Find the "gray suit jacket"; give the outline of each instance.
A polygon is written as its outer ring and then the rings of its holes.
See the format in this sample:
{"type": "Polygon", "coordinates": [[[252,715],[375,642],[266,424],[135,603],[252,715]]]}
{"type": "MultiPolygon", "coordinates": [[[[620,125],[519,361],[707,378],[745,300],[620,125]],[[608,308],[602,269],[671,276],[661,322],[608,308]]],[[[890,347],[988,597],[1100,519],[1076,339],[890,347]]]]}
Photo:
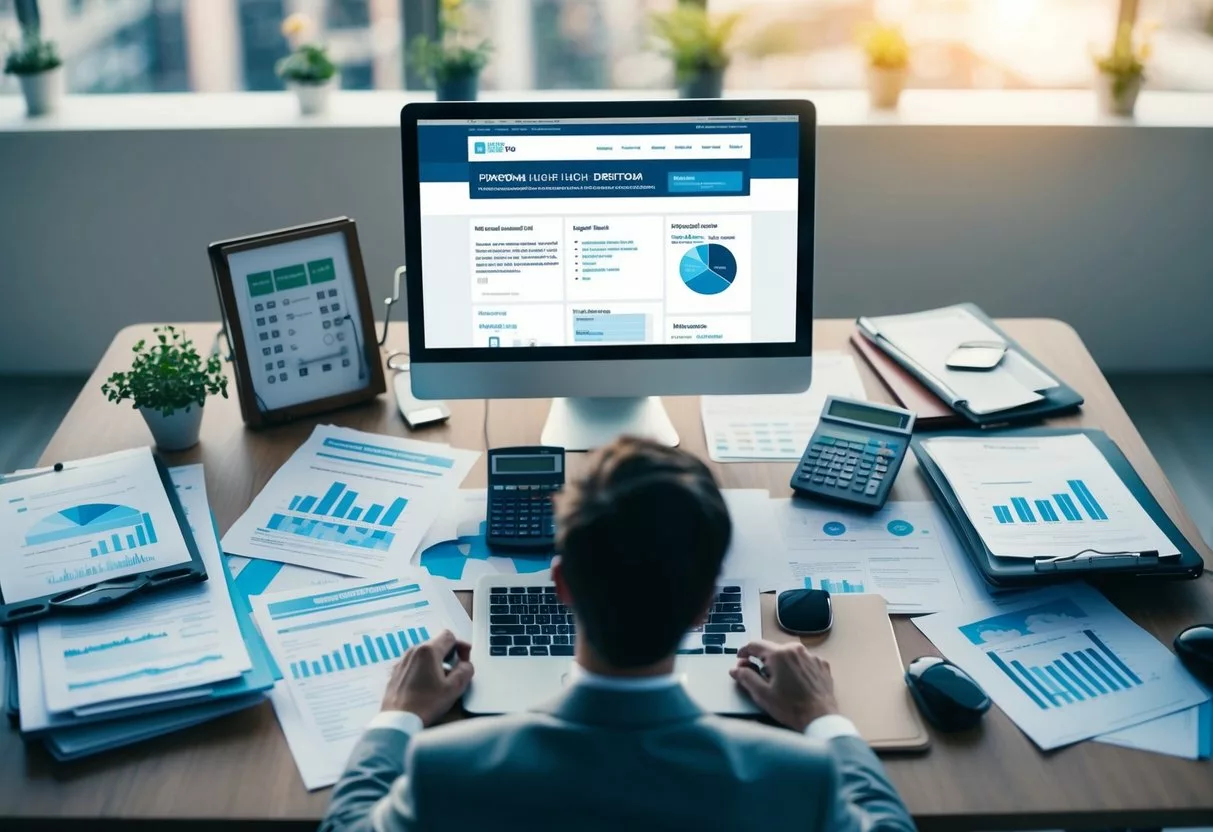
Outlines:
{"type": "Polygon", "coordinates": [[[321,832],[412,832],[416,830],[645,830],[650,829],[727,830],[795,828],[798,832],[906,832],[915,826],[872,750],[857,737],[839,737],[822,744],[790,731],[704,713],[680,687],[644,692],[621,692],[575,685],[552,703],[532,713],[466,721],[425,731],[412,738],[393,729],[372,729],[363,736],[334,792],[321,832]]]}

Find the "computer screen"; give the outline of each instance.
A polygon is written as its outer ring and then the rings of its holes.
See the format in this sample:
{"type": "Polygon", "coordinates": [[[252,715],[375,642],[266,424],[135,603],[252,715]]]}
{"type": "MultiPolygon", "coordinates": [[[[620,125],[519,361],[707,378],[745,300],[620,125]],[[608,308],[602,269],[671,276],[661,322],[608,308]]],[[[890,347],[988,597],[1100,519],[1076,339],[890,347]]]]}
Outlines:
{"type": "Polygon", "coordinates": [[[653,118],[419,119],[416,127],[425,348],[430,349],[644,345],[785,343],[796,342],[800,128],[797,115],[742,115],[653,118]]]}

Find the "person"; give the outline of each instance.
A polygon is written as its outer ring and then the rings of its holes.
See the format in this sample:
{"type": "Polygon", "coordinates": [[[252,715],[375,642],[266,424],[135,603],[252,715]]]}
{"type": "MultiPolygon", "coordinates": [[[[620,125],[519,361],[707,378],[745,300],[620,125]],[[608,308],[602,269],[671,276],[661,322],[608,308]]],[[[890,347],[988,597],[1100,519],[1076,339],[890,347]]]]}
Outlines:
{"type": "Polygon", "coordinates": [[[331,798],[323,832],[402,832],[425,829],[697,830],[794,829],[812,832],[902,832],[915,826],[877,758],[837,707],[829,666],[799,644],[752,643],[740,649],[730,675],[781,728],[704,713],[686,693],[674,673],[675,653],[685,632],[703,619],[716,594],[716,582],[732,533],[727,507],[709,469],[689,453],[626,437],[596,453],[585,476],[569,484],[557,501],[557,552],[551,571],[557,594],[576,618],[575,666],[563,694],[529,713],[476,719],[435,727],[474,678],[468,648],[448,631],[408,651],[393,671],[380,712],[360,740],[331,798]],[[447,674],[442,660],[454,648],[462,660],[447,674]]]}

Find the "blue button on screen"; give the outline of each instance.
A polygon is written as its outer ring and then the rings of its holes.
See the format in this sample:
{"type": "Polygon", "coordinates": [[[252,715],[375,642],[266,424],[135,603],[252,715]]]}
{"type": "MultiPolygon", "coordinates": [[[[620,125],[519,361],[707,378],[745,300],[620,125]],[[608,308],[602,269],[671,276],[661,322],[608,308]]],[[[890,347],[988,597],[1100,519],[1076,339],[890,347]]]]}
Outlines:
{"type": "Polygon", "coordinates": [[[668,192],[673,193],[741,193],[743,189],[743,175],[741,171],[686,171],[668,173],[668,192]]]}

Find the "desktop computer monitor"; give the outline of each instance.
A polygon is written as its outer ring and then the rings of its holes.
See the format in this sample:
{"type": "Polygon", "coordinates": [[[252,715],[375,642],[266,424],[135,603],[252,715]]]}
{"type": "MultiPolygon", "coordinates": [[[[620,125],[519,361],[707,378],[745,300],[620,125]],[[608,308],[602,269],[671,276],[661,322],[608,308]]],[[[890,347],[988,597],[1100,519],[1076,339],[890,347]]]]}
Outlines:
{"type": "Polygon", "coordinates": [[[805,100],[655,101],[628,102],[421,103],[405,105],[401,118],[411,385],[417,398],[500,398],[555,397],[542,442],[579,450],[597,446],[624,432],[679,442],[657,395],[803,392],[811,380],[815,109],[805,100]]]}

